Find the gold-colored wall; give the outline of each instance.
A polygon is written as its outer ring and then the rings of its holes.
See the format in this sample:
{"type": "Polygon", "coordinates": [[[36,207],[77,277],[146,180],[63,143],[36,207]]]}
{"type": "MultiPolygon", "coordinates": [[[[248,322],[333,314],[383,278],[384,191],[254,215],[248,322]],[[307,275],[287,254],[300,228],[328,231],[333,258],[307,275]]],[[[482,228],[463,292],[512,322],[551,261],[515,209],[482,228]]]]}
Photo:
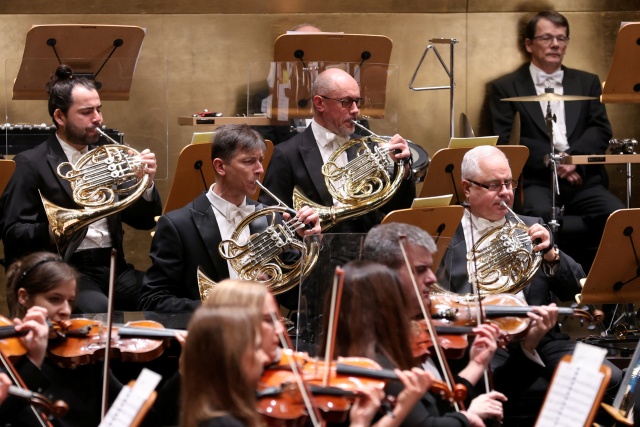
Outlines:
{"type": "MultiPolygon", "coordinates": [[[[66,1],[32,0],[28,2],[1,2],[0,7],[0,64],[11,63],[22,56],[26,34],[32,25],[72,23],[134,25],[147,28],[140,58],[141,62],[159,64],[157,72],[166,73],[167,88],[138,85],[136,103],[105,101],[105,122],[127,133],[144,133],[150,125],[149,114],[166,114],[168,153],[159,155],[167,165],[166,179],[156,182],[161,194],[166,197],[180,149],[189,142],[194,128],[177,126],[177,117],[192,114],[205,108],[231,115],[245,111],[244,97],[249,63],[271,61],[275,37],[298,23],[307,22],[320,26],[325,31],[386,35],[394,41],[391,62],[398,65],[399,75],[397,93],[397,131],[432,153],[447,145],[449,133],[449,95],[447,91],[414,92],[408,89],[408,83],[430,38],[453,37],[461,42],[455,46],[456,115],[466,111],[477,134],[489,134],[486,111],[483,106],[487,85],[491,80],[518,67],[524,60],[517,43],[518,23],[526,14],[551,7],[549,3],[537,1],[445,0],[375,0],[355,2],[336,1],[246,0],[140,1],[122,0],[96,1],[72,0],[66,1]],[[150,110],[143,94],[168,90],[168,103],[161,112],[150,110]]],[[[553,7],[567,16],[571,25],[571,41],[565,61],[566,66],[588,70],[606,79],[620,21],[640,21],[640,10],[635,1],[565,1],[553,1],[553,7]]],[[[640,108],[636,105],[608,105],[608,110],[615,137],[640,137],[640,108]]],[[[127,230],[127,259],[141,269],[148,267],[149,233],[127,230]]],[[[416,85],[445,84],[448,80],[431,52],[416,85]]],[[[49,122],[44,101],[31,101],[32,123],[49,122]]],[[[624,177],[611,168],[612,190],[624,197],[624,177]]],[[[13,79],[5,73],[6,66],[0,65],[0,82],[13,79]]],[[[6,100],[10,81],[2,85],[1,99],[6,100]]],[[[448,65],[448,48],[441,44],[440,50],[448,65]]],[[[164,129],[148,131],[164,134],[164,129]]],[[[632,207],[640,205],[636,196],[632,207]]]]}

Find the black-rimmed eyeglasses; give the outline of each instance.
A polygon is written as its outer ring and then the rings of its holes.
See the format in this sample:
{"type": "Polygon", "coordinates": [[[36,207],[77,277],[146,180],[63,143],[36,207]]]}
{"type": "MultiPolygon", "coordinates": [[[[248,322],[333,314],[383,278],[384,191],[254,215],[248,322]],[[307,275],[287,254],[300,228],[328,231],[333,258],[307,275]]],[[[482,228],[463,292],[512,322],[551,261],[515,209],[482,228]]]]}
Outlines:
{"type": "Polygon", "coordinates": [[[355,98],[347,97],[342,99],[338,99],[327,97],[328,96],[318,95],[321,97],[325,99],[333,100],[341,103],[342,108],[349,108],[351,107],[354,102],[358,108],[360,106],[362,102],[363,98],[355,98]]]}
{"type": "Polygon", "coordinates": [[[550,35],[548,34],[544,34],[546,35],[542,35],[533,37],[534,40],[538,40],[542,43],[546,45],[551,44],[554,39],[556,40],[558,44],[562,45],[566,45],[569,41],[569,37],[561,35],[557,36],[550,35]]]}
{"type": "Polygon", "coordinates": [[[496,181],[490,182],[486,184],[480,183],[472,180],[466,179],[471,183],[486,189],[490,191],[497,191],[501,189],[504,185],[507,190],[516,189],[518,184],[517,180],[507,180],[503,182],[496,181]]]}

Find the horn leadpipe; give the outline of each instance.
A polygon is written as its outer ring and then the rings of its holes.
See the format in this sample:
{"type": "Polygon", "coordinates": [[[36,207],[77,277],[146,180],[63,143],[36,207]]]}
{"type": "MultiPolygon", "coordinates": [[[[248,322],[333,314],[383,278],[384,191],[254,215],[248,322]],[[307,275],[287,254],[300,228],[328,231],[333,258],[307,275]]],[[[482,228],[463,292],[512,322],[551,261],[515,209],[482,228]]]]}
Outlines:
{"type": "MultiPolygon", "coordinates": [[[[297,212],[293,209],[288,206],[283,202],[269,190],[258,180],[254,182],[268,195],[274,200],[278,203],[278,205],[286,209],[287,213],[289,213],[293,218],[297,218],[297,212]]],[[[304,224],[305,228],[309,229],[313,229],[313,224],[309,223],[308,224],[304,224]]],[[[302,224],[302,221],[297,220],[302,224]]]]}
{"type": "Polygon", "coordinates": [[[381,137],[373,132],[369,129],[359,123],[355,120],[351,120],[352,123],[357,126],[361,129],[366,131],[372,136],[379,138],[381,138],[381,137]]]}

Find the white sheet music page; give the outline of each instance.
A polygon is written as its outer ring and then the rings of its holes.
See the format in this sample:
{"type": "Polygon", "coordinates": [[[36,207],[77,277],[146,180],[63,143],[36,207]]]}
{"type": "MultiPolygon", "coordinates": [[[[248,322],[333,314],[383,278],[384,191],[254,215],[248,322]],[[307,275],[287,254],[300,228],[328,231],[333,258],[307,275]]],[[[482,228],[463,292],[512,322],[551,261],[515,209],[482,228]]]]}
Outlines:
{"type": "Polygon", "coordinates": [[[578,342],[574,351],[573,357],[570,363],[560,361],[540,414],[536,423],[536,427],[556,426],[561,427],[584,427],[593,406],[605,374],[599,372],[607,350],[578,342]]]}
{"type": "Polygon", "coordinates": [[[99,426],[100,427],[129,427],[144,404],[156,387],[160,381],[162,376],[146,368],[143,368],[142,372],[136,380],[133,387],[124,386],[99,426]]]}

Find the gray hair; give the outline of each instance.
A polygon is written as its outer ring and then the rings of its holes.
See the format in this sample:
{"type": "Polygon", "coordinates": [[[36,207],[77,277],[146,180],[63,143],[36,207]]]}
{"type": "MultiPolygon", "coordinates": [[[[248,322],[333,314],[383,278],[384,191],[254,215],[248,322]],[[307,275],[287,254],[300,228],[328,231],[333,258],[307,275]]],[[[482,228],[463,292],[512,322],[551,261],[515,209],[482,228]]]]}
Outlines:
{"type": "Polygon", "coordinates": [[[424,230],[416,226],[403,223],[388,223],[378,225],[372,228],[368,233],[364,241],[362,258],[383,264],[393,269],[397,269],[404,264],[404,260],[400,246],[399,239],[402,236],[406,236],[406,243],[424,248],[433,254],[437,251],[437,247],[431,236],[424,230]]]}
{"type": "Polygon", "coordinates": [[[494,146],[484,145],[473,148],[464,155],[461,166],[461,177],[466,180],[470,179],[474,179],[479,169],[479,164],[482,159],[498,156],[504,157],[508,164],[508,159],[502,151],[494,146]]]}

